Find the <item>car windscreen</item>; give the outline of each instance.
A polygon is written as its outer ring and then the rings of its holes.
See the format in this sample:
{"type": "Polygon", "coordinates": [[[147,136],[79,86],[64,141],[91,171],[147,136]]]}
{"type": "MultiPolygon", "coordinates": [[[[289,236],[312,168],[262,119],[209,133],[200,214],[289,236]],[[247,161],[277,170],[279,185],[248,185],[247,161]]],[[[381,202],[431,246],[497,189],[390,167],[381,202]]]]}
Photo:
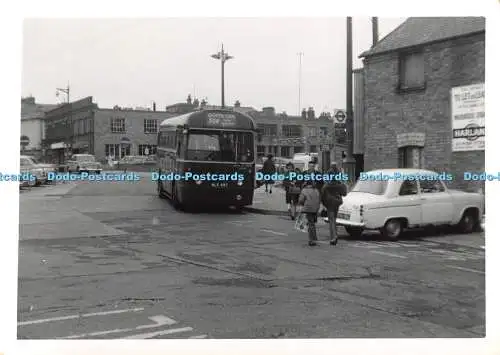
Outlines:
{"type": "Polygon", "coordinates": [[[231,162],[253,162],[254,158],[254,141],[253,134],[249,132],[213,131],[193,131],[189,133],[187,151],[186,155],[188,160],[214,161],[231,162]]]}
{"type": "Polygon", "coordinates": [[[359,192],[372,194],[379,195],[383,195],[385,192],[387,188],[388,182],[383,180],[358,180],[358,181],[354,187],[351,191],[352,192],[359,192]]]}

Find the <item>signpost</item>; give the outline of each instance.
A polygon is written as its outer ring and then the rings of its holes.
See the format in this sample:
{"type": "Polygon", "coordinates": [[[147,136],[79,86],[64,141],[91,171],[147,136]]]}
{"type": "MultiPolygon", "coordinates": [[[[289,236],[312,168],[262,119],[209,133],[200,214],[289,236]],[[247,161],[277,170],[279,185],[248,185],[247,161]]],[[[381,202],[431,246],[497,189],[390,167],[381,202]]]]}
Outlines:
{"type": "Polygon", "coordinates": [[[338,109],[334,111],[334,116],[335,126],[337,127],[341,127],[345,126],[347,117],[346,112],[343,110],[338,110],[338,109]]]}

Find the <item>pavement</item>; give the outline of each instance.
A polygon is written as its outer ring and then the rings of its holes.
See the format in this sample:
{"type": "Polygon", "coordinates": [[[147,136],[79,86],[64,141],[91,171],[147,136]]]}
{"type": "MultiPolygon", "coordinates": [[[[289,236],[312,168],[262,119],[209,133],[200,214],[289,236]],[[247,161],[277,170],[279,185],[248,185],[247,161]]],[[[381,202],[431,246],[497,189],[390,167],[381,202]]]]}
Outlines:
{"type": "MultiPolygon", "coordinates": [[[[166,201],[156,196],[154,183],[145,178],[138,182],[77,182],[30,189],[20,194],[20,217],[18,339],[101,339],[204,338],[227,339],[279,338],[426,337],[485,337],[485,296],[484,233],[454,235],[446,232],[436,235],[426,235],[416,232],[397,242],[386,242],[373,234],[359,240],[341,239],[336,247],[329,246],[327,224],[318,223],[319,247],[307,247],[307,235],[294,229],[294,223],[285,216],[229,211],[201,211],[197,213],[178,212],[166,201]]],[[[257,190],[254,205],[268,201],[284,202],[283,192],[273,188],[272,198],[257,190]]]]}

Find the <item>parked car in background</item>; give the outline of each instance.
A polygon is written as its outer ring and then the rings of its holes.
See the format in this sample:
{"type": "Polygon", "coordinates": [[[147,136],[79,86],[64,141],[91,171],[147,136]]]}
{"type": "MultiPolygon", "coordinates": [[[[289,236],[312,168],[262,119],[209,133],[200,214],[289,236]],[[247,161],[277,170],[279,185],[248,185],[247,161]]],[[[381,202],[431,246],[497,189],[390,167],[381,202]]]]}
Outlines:
{"type": "Polygon", "coordinates": [[[74,154],[67,163],[67,167],[69,172],[74,172],[79,173],[83,172],[94,173],[98,173],[98,174],[102,172],[102,167],[101,163],[97,161],[94,155],[86,154],[74,154]]]}
{"type": "Polygon", "coordinates": [[[42,170],[44,174],[45,179],[41,182],[44,183],[51,183],[53,182],[47,179],[49,174],[49,173],[53,173],[57,172],[58,168],[56,164],[43,163],[38,160],[35,158],[31,157],[32,161],[35,163],[36,167],[42,170]]]}
{"type": "Polygon", "coordinates": [[[20,160],[20,173],[23,174],[28,173],[35,177],[35,180],[31,181],[32,180],[26,181],[20,181],[20,186],[36,186],[46,182],[47,180],[47,175],[44,171],[44,169],[38,166],[35,162],[32,157],[23,155],[21,155],[20,160]]]}
{"type": "Polygon", "coordinates": [[[339,209],[337,220],[337,224],[344,226],[351,237],[359,237],[364,230],[379,230],[386,238],[394,240],[398,239],[403,231],[410,228],[432,225],[455,225],[464,233],[470,233],[479,229],[484,209],[484,194],[449,189],[444,181],[443,176],[432,171],[417,169],[387,169],[362,173],[359,180],[348,194],[339,209]]]}

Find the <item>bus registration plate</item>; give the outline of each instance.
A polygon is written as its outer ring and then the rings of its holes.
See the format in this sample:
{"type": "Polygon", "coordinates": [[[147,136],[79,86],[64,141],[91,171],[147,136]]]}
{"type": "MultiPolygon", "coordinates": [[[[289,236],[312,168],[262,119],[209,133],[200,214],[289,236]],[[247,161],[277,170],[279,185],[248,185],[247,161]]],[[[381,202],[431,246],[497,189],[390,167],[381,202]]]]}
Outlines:
{"type": "Polygon", "coordinates": [[[226,182],[215,182],[211,183],[211,186],[217,188],[226,188],[228,187],[228,183],[226,182]]]}

